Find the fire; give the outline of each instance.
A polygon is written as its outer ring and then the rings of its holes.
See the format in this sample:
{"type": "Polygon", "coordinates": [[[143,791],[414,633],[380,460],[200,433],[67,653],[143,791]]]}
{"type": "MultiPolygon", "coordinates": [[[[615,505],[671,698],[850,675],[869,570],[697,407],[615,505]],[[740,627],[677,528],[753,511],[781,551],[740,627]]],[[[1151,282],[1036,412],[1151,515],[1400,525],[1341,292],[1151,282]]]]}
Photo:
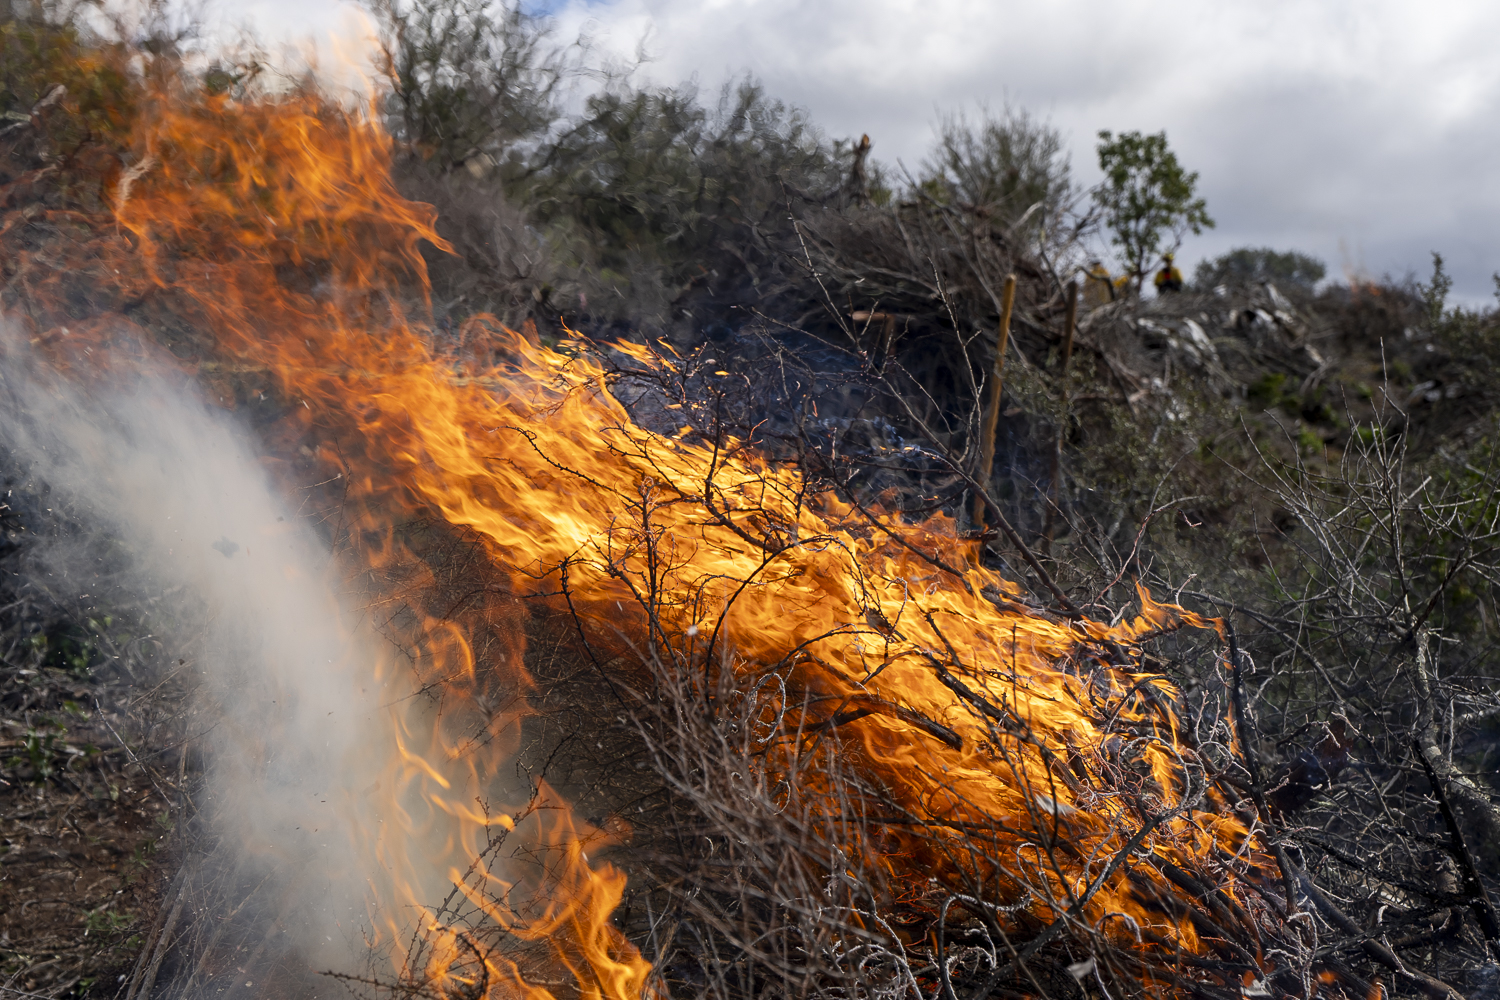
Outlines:
{"type": "MultiPolygon", "coordinates": [[[[930,881],[952,892],[982,886],[1004,921],[1045,927],[1068,915],[1144,952],[1205,951],[1195,922],[1159,901],[1187,895],[1173,868],[1213,872],[1216,889],[1243,907],[1237,880],[1261,860],[1182,729],[1169,682],[1142,669],[1139,643],[1167,629],[1215,624],[1141,594],[1141,615],[1116,625],[1048,616],[1025,606],[1020,588],[970,559],[952,521],[940,513],[919,524],[856,508],[737,441],[646,429],[611,392],[613,374],[593,347],[574,341],[549,350],[478,317],[451,335],[434,332],[425,312],[422,243],[444,250],[431,208],[402,199],[391,182],[391,143],[374,123],[307,95],[238,102],[222,96],[160,98],[144,113],[134,162],[111,193],[119,233],[91,266],[125,298],[161,299],[192,329],[173,349],[231,403],[237,380],[264,379],[293,409],[274,433],[310,449],[342,483],[346,570],[407,656],[369,667],[373,677],[409,671],[438,704],[411,699],[390,712],[390,759],[382,762],[385,827],[360,846],[371,866],[370,915],[396,975],[446,997],[557,994],[632,999],[649,991],[650,965],[610,922],[626,876],[587,855],[611,836],[582,822],[545,786],[519,801],[504,777],[533,685],[524,665],[523,601],[567,609],[607,663],[656,663],[695,684],[709,713],[719,690],[775,677],[782,695],[767,720],[766,767],[787,769],[819,743],[878,788],[885,809],[870,840],[849,849],[877,853],[894,886],[918,899],[930,881]],[[473,541],[485,558],[463,572],[472,598],[459,612],[423,554],[422,518],[473,541]],[[487,862],[509,837],[553,847],[558,860],[542,875],[492,871],[487,862]],[[434,886],[419,872],[436,846],[449,886],[434,886]],[[451,923],[450,890],[486,923],[451,923]],[[420,935],[403,922],[418,911],[420,935]]],[[[56,330],[40,334],[62,363],[78,364],[81,337],[97,352],[111,351],[110,325],[74,326],[65,356],[56,330]]],[[[638,366],[670,374],[687,364],[667,350],[614,344],[638,366]]],[[[837,827],[841,805],[829,799],[823,821],[837,827]]]]}

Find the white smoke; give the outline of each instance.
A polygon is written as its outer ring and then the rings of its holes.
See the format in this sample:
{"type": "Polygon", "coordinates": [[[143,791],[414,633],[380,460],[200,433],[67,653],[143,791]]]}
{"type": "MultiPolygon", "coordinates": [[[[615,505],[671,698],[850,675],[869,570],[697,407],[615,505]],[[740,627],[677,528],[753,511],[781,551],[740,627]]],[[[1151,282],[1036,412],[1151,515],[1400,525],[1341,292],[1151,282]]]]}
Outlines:
{"type": "Polygon", "coordinates": [[[270,891],[261,893],[277,950],[294,946],[310,967],[346,967],[368,959],[366,897],[380,816],[373,799],[389,754],[390,705],[406,693],[375,677],[405,677],[403,670],[376,671],[377,656],[391,661],[389,646],[356,632],[333,584],[330,551],[276,493],[245,432],[194,397],[180,375],[133,364],[82,384],[57,373],[16,333],[0,329],[0,445],[65,501],[84,523],[117,539],[128,550],[133,583],[143,597],[157,597],[154,625],[191,650],[204,717],[209,718],[204,810],[242,872],[247,865],[270,891]]]}

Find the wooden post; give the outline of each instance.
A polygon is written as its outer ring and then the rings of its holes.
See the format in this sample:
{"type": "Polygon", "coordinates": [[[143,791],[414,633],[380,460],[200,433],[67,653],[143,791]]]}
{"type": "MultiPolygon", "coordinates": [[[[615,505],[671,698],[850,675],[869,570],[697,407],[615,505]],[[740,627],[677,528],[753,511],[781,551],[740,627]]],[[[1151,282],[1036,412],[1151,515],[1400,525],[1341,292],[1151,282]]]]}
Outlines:
{"type": "Polygon", "coordinates": [[[1045,514],[1042,545],[1043,554],[1049,556],[1055,529],[1055,518],[1058,513],[1060,461],[1069,421],[1069,389],[1068,376],[1076,326],[1078,295],[1077,280],[1069,281],[1065,290],[1066,306],[1064,339],[1061,370],[1061,418],[1058,428],[1054,452],[1051,458],[1049,478],[1049,503],[1045,514]]]}
{"type": "MultiPolygon", "coordinates": [[[[1004,367],[1016,287],[1016,275],[1012,273],[1007,275],[1003,288],[1000,319],[992,378],[988,403],[982,418],[980,445],[980,463],[976,480],[982,490],[988,490],[992,471],[1002,392],[1004,367]]],[[[983,530],[985,505],[982,496],[975,496],[973,508],[973,521],[976,529],[983,530]]]]}

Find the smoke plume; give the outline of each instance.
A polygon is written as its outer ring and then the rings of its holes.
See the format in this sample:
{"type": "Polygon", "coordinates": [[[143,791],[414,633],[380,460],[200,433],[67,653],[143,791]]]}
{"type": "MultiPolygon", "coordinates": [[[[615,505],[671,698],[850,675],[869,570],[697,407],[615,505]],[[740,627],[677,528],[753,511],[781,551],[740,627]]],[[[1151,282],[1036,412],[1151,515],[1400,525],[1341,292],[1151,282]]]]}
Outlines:
{"type": "MultiPolygon", "coordinates": [[[[386,777],[392,704],[403,699],[388,643],[361,631],[359,615],[339,599],[330,549],[274,488],[247,433],[222,412],[210,408],[166,366],[91,364],[86,383],[67,376],[13,332],[0,330],[0,447],[92,532],[105,533],[125,552],[129,586],[174,664],[180,658],[194,674],[208,766],[201,803],[222,854],[207,863],[236,869],[235,882],[259,887],[251,906],[266,926],[274,953],[295,945],[310,967],[346,967],[368,956],[370,915],[366,908],[383,821],[372,803],[386,777]]],[[[77,546],[53,547],[53,574],[78,576],[89,568],[66,564],[77,546]]]]}

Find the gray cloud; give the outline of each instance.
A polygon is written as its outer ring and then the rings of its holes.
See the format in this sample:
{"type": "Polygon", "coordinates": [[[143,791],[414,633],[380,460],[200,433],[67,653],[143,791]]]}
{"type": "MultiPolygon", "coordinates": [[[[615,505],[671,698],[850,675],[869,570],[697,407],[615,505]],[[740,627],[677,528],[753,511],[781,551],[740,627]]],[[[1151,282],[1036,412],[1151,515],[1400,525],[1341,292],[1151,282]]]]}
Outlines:
{"type": "Polygon", "coordinates": [[[914,165],[926,153],[933,120],[945,111],[1015,103],[1048,117],[1068,138],[1080,180],[1095,179],[1094,136],[1100,128],[1165,130],[1185,163],[1197,171],[1219,228],[1187,246],[1186,259],[1249,243],[1298,248],[1325,258],[1332,273],[1352,269],[1377,274],[1426,270],[1430,249],[1444,252],[1466,299],[1489,296],[1489,272],[1500,265],[1500,189],[1489,177],[1499,148],[1500,65],[1487,51],[1500,26],[1500,8],[1478,3],[1339,2],[1328,0],[1203,4],[1174,0],[1063,0],[1051,3],[873,0],[744,0],[620,0],[614,3],[571,3],[557,12],[565,30],[591,30],[601,44],[625,54],[645,35],[656,58],[642,73],[660,83],[695,77],[708,87],[748,71],[773,93],[806,107],[832,135],[872,134],[878,156],[914,165]]]}
{"type": "MultiPolygon", "coordinates": [[[[1432,249],[1445,253],[1463,298],[1478,302],[1491,295],[1490,272],[1500,266],[1500,186],[1490,177],[1500,149],[1500,63],[1489,52],[1500,33],[1500,5],[1452,0],[1413,4],[1392,0],[1239,0],[1210,4],[1176,0],[1053,0],[1047,3],[981,0],[549,0],[562,33],[590,33],[601,51],[629,60],[644,37],[652,57],[640,77],[668,85],[695,78],[709,90],[737,75],[754,74],[775,95],[805,107],[833,137],[871,133],[877,158],[916,166],[932,139],[932,123],[944,112],[1015,103],[1052,120],[1072,147],[1076,177],[1089,184],[1097,177],[1093,148],[1098,129],[1166,131],[1185,164],[1197,171],[1219,228],[1187,244],[1183,262],[1248,243],[1300,249],[1325,258],[1331,272],[1424,273],[1432,249]]],[[[272,31],[323,34],[337,21],[335,0],[256,0],[245,10],[272,31]]]]}

